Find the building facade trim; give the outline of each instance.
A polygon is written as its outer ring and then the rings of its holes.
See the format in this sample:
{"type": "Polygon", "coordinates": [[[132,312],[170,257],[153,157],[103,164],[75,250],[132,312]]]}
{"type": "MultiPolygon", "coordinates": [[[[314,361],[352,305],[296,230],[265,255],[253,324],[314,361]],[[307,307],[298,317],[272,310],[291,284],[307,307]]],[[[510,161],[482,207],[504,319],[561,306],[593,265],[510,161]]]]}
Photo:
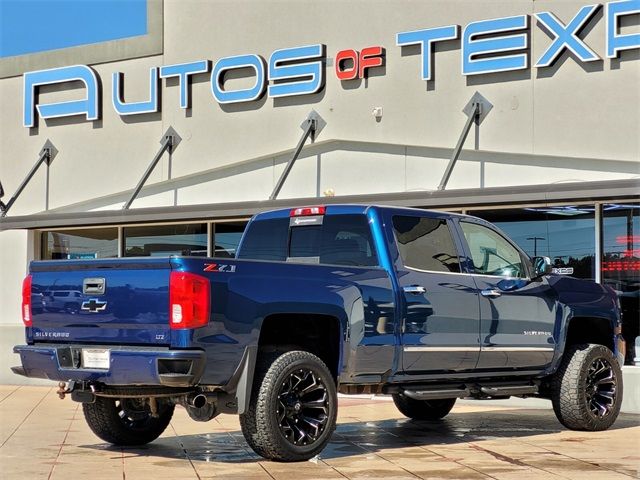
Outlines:
{"type": "Polygon", "coordinates": [[[53,212],[11,217],[0,218],[0,230],[30,229],[159,222],[211,219],[227,219],[244,218],[259,212],[274,209],[313,204],[329,205],[339,203],[378,204],[421,207],[440,209],[465,209],[509,205],[585,202],[612,201],[619,200],[640,201],[640,178],[597,182],[585,182],[509,187],[494,187],[437,191],[420,191],[328,197],[310,197],[263,201],[258,201],[141,208],[129,210],[116,210],[58,213],[53,212]]]}

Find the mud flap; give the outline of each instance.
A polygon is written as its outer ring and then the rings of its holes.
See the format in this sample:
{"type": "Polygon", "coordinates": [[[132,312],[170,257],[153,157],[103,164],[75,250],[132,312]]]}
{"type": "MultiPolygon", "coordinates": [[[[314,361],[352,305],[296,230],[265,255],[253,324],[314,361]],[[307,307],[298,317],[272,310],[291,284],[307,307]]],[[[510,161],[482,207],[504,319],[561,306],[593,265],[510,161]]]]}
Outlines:
{"type": "MultiPolygon", "coordinates": [[[[244,414],[248,408],[251,395],[254,373],[258,350],[258,346],[248,346],[245,350],[239,366],[230,381],[228,385],[233,386],[235,383],[235,395],[231,394],[226,398],[235,396],[234,406],[238,410],[232,413],[244,414]]],[[[227,413],[228,410],[236,410],[230,404],[223,401],[219,405],[223,409],[223,413],[227,413]]]]}

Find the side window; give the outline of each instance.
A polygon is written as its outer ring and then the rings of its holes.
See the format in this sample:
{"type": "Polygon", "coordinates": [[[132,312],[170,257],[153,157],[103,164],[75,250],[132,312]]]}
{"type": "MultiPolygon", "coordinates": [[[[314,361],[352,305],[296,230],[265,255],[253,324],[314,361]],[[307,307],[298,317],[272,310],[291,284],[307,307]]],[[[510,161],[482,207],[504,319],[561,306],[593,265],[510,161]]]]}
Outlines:
{"type": "Polygon", "coordinates": [[[445,220],[433,218],[410,216],[393,216],[393,222],[394,232],[399,252],[405,266],[422,270],[442,272],[460,272],[460,261],[450,231],[445,220]]]}
{"type": "Polygon", "coordinates": [[[486,227],[474,223],[464,222],[460,222],[465,238],[470,250],[473,264],[474,273],[480,274],[522,278],[526,276],[526,272],[520,254],[517,249],[498,233],[486,227]]]}

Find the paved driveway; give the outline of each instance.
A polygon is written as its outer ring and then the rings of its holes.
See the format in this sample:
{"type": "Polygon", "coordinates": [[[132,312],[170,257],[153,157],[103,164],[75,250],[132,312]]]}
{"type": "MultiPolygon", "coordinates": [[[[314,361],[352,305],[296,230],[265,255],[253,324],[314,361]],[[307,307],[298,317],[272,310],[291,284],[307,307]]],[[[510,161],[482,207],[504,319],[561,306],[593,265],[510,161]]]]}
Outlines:
{"type": "Polygon", "coordinates": [[[190,420],[182,408],[177,408],[172,423],[160,439],[142,448],[116,448],[104,443],[92,434],[84,421],[81,406],[67,399],[59,400],[53,387],[26,387],[0,386],[0,478],[5,479],[176,479],[208,478],[237,479],[273,479],[378,478],[510,479],[571,478],[580,479],[639,478],[640,454],[640,415],[622,415],[610,431],[592,433],[563,430],[550,410],[496,407],[477,402],[460,402],[445,420],[438,422],[417,422],[403,418],[389,400],[364,398],[340,398],[339,425],[328,448],[317,458],[304,463],[287,464],[265,461],[253,453],[245,443],[236,416],[222,415],[210,422],[198,423],[190,420]]]}

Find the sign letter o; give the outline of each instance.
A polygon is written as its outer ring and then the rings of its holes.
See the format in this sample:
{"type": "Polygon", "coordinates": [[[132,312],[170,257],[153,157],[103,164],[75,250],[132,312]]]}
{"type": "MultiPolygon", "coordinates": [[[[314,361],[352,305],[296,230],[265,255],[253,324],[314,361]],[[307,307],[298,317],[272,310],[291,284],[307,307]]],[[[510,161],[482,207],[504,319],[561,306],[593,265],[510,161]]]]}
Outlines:
{"type": "Polygon", "coordinates": [[[337,52],[335,60],[335,69],[336,75],[339,79],[344,81],[356,79],[358,76],[359,67],[358,60],[358,53],[354,50],[348,49],[337,52]],[[349,67],[345,64],[349,61],[353,64],[349,67]]]}
{"type": "Polygon", "coordinates": [[[246,55],[227,57],[220,59],[214,66],[211,76],[211,90],[214,97],[218,103],[225,104],[253,101],[259,99],[264,93],[266,85],[266,63],[264,59],[257,55],[246,55]],[[234,90],[224,90],[224,76],[227,71],[244,68],[249,68],[253,69],[256,80],[254,85],[250,88],[234,90]]]}

